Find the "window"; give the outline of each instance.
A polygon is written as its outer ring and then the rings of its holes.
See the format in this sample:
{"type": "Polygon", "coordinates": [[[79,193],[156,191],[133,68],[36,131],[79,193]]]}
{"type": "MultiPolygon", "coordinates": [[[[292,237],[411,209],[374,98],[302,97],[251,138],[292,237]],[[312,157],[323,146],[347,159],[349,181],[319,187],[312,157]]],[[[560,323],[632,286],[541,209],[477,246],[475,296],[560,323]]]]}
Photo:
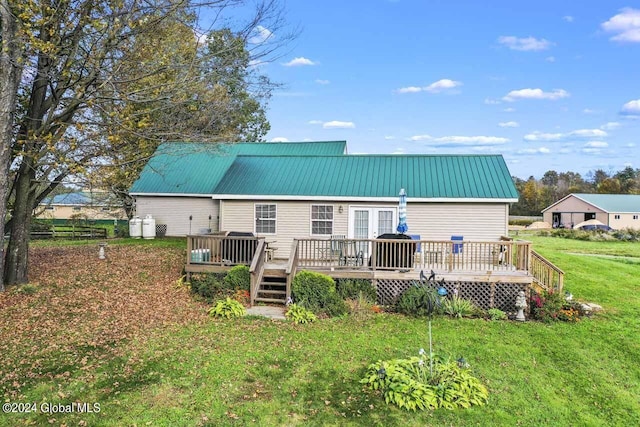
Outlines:
{"type": "Polygon", "coordinates": [[[620,215],[619,214],[615,214],[614,217],[614,219],[618,220],[620,219],[620,215]]]}
{"type": "Polygon", "coordinates": [[[53,210],[51,211],[55,210],[55,207],[51,206],[48,206],[44,209],[49,210],[53,210]]]}
{"type": "Polygon", "coordinates": [[[256,225],[255,229],[256,233],[261,234],[276,234],[276,204],[255,204],[255,217],[256,225]]]}
{"type": "Polygon", "coordinates": [[[81,211],[82,209],[82,207],[76,206],[74,208],[73,206],[73,211],[81,211]]]}
{"type": "Polygon", "coordinates": [[[636,220],[638,220],[639,216],[640,215],[633,215],[633,219],[636,220]]]}
{"type": "Polygon", "coordinates": [[[333,235],[333,205],[311,205],[311,235],[333,235]]]}

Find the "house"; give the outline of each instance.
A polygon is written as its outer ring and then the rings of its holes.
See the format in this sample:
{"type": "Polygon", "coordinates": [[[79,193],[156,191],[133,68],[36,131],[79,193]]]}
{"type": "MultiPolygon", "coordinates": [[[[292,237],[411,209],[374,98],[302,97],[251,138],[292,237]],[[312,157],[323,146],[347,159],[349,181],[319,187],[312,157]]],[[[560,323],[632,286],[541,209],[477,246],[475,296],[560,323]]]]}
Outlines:
{"type": "Polygon", "coordinates": [[[622,194],[588,194],[576,193],[570,194],[549,206],[542,211],[544,220],[556,227],[562,226],[568,228],[585,220],[596,219],[614,229],[632,228],[640,230],[640,195],[622,194]]]}
{"type": "Polygon", "coordinates": [[[84,190],[55,195],[42,201],[36,210],[36,217],[42,219],[59,220],[80,219],[105,221],[110,220],[126,219],[127,217],[125,212],[121,205],[113,197],[110,193],[100,190],[84,190]]]}
{"type": "Polygon", "coordinates": [[[293,238],[327,238],[338,235],[350,238],[371,239],[383,234],[395,232],[398,219],[398,194],[401,187],[407,191],[407,215],[410,234],[419,236],[423,239],[449,240],[453,234],[463,236],[465,240],[497,240],[508,233],[509,204],[517,201],[518,195],[505,162],[501,155],[349,155],[344,141],[332,142],[207,144],[172,143],[161,145],[129,192],[136,200],[137,216],[152,215],[158,224],[167,224],[167,235],[176,236],[224,231],[251,232],[270,241],[275,250],[275,258],[288,258],[293,238]]]}
{"type": "Polygon", "coordinates": [[[349,155],[344,141],[325,142],[212,144],[170,143],[161,145],[130,190],[138,216],[152,215],[158,224],[166,224],[169,236],[187,236],[186,273],[225,271],[235,264],[249,265],[251,280],[251,302],[284,303],[291,295],[291,282],[297,271],[304,269],[319,271],[338,279],[355,278],[370,280],[376,287],[380,303],[389,304],[427,272],[434,271],[449,290],[482,306],[512,310],[517,292],[530,290],[532,285],[557,291],[562,289],[563,272],[532,250],[530,242],[507,239],[509,204],[517,201],[518,195],[503,157],[499,155],[349,155]],[[410,237],[393,235],[398,223],[399,191],[405,189],[407,196],[406,214],[410,237]]]}

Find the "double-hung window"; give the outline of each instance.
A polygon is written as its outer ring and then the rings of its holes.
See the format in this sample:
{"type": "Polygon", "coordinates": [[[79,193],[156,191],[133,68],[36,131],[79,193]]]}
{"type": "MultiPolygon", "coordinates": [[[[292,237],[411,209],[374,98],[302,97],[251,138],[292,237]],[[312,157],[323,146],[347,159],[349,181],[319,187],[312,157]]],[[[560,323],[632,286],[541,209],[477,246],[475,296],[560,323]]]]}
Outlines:
{"type": "Polygon", "coordinates": [[[332,205],[311,205],[311,235],[333,235],[333,221],[334,217],[332,205]]]}
{"type": "Polygon", "coordinates": [[[255,204],[255,230],[257,234],[276,234],[276,204],[255,204]]]}

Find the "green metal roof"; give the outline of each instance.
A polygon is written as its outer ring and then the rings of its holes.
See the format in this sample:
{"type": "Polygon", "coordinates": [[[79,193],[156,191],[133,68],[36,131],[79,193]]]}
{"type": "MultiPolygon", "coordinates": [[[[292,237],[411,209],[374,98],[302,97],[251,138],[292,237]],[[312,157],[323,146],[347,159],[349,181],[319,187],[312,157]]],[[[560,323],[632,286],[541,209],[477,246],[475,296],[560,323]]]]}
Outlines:
{"type": "Polygon", "coordinates": [[[396,198],[400,188],[405,188],[409,198],[511,199],[515,201],[518,195],[503,157],[499,155],[346,155],[338,156],[238,156],[212,193],[219,195],[339,197],[357,197],[370,198],[383,197],[396,198]]]}
{"type": "Polygon", "coordinates": [[[606,212],[613,213],[635,213],[640,212],[640,195],[622,194],[595,194],[577,193],[573,195],[597,207],[606,212]]]}
{"type": "Polygon", "coordinates": [[[217,144],[207,143],[166,143],[159,146],[156,152],[143,169],[139,178],[131,187],[130,194],[210,194],[233,163],[237,155],[309,155],[320,156],[343,155],[346,150],[346,141],[329,141],[323,142],[276,143],[237,143],[233,144],[221,143],[217,144]]]}

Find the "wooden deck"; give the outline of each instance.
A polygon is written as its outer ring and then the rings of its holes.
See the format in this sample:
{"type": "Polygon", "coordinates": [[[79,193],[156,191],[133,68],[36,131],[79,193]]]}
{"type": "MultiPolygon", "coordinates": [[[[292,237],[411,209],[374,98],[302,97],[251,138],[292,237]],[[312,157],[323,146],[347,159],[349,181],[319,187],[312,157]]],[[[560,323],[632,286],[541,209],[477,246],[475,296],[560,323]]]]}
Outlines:
{"type": "Polygon", "coordinates": [[[421,271],[428,276],[433,271],[438,279],[449,283],[516,284],[560,291],[563,284],[563,272],[531,249],[531,242],[506,239],[496,241],[438,241],[416,240],[348,239],[295,239],[292,244],[288,259],[268,260],[264,239],[253,237],[205,236],[188,236],[186,273],[218,272],[225,271],[238,264],[249,265],[251,275],[251,303],[259,299],[260,290],[265,281],[282,279],[285,300],[289,298],[292,279],[298,270],[313,270],[335,278],[370,279],[374,284],[388,281],[404,282],[420,280],[421,271]]]}

